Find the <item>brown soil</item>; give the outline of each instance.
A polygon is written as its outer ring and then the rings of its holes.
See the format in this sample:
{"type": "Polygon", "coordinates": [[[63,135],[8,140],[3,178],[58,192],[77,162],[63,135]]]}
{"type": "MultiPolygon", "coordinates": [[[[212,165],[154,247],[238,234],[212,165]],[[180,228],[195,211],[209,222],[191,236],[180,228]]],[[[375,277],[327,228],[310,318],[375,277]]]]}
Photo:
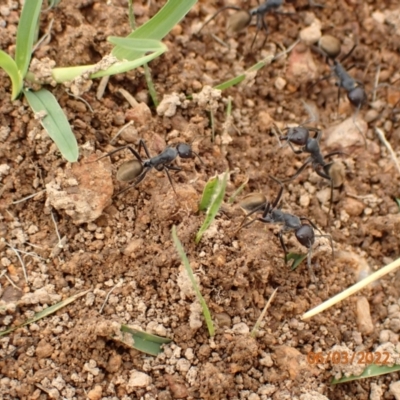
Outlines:
{"type": "MultiPolygon", "coordinates": [[[[339,141],[329,148],[324,144],[328,135],[322,136],[321,147],[323,154],[340,149],[347,154],[333,158],[344,162],[346,182],[335,191],[332,220],[327,228],[327,202],[320,204],[328,184],[309,168],[286,187],[282,207],[286,212],[310,218],[323,232],[332,235],[337,258],[333,259],[324,240],[318,238],[311,261],[318,281],[311,283],[305,262],[294,272],[285,264],[277,235],[281,226],[256,223],[236,233],[243,216],[237,205],[226,204],[198,246],[193,239],[205,216],[196,210],[206,180],[229,169],[228,196],[249,178],[244,194],[261,191],[272,201],[280,188],[268,176],[290,177],[307,157],[293,154],[288,147],[280,148],[271,128],[273,121],[282,128],[309,120],[303,101],[318,112],[319,120],[311,124],[324,130],[355,113],[343,94],[337,115],[337,89],[332,78],[311,86],[317,76],[324,76],[330,71],[320,54],[310,53],[317,69],[314,75],[294,79],[289,55],[266,67],[242,85],[224,91],[215,108],[215,138],[212,142],[208,104],[187,100],[171,117],[159,116],[152,105],[142,69],[111,78],[102,99],[96,100],[97,79],[81,99],[69,96],[62,85],[52,89],[68,117],[80,145],[80,163],[70,165],[65,162],[24,101],[10,102],[10,80],[0,70],[0,197],[1,268],[19,289],[15,289],[0,272],[0,330],[19,324],[46,307],[88,289],[88,293],[55,314],[0,338],[0,397],[6,399],[178,399],[324,399],[395,399],[389,385],[400,378],[396,373],[331,387],[332,363],[311,365],[306,355],[313,351],[327,354],[336,345],[346,346],[344,351],[377,351],[377,346],[388,341],[398,345],[400,326],[398,275],[393,275],[304,323],[299,317],[306,311],[356,282],[359,278],[397,258],[400,252],[400,219],[395,197],[400,197],[399,174],[386,148],[380,142],[373,128],[380,127],[399,157],[400,129],[396,107],[400,41],[398,0],[319,0],[326,8],[309,7],[306,0],[285,4],[285,11],[298,11],[294,16],[268,15],[269,34],[264,48],[265,33],[260,32],[252,49],[255,26],[228,38],[224,25],[229,12],[221,15],[198,35],[194,33],[220,6],[245,3],[251,9],[257,2],[231,1],[200,1],[165,40],[170,51],[149,65],[159,98],[176,92],[182,98],[234,77],[269,54],[290,46],[314,16],[321,20],[323,33],[340,38],[345,52],[357,41],[358,47],[343,65],[354,66],[350,73],[365,84],[369,104],[360,111],[361,120],[367,121],[367,150],[359,140],[344,148],[339,141]],[[203,161],[178,160],[184,171],[172,174],[176,195],[163,172],[151,171],[139,186],[113,198],[125,185],[114,178],[121,161],[132,157],[128,151],[89,165],[97,156],[125,144],[135,146],[143,138],[155,155],[167,144],[190,142],[203,161]],[[181,263],[172,241],[171,228],[175,224],[217,328],[215,337],[210,338],[204,321],[199,325],[195,296],[186,289],[181,263]],[[124,323],[173,339],[159,357],[147,356],[111,338],[117,323],[124,323]],[[254,340],[249,335],[274,288],[279,288],[254,340]],[[223,133],[228,95],[232,98],[234,127],[223,133]],[[120,87],[148,106],[131,107],[119,91],[120,87]],[[19,259],[9,245],[22,252],[28,280],[26,284],[19,259]],[[108,143],[129,120],[134,121],[112,145],[108,143]],[[379,86],[373,99],[373,85],[380,64],[379,86]],[[102,309],[108,292],[116,285],[102,309]],[[214,34],[229,46],[214,40],[214,34]],[[36,192],[35,197],[16,202],[36,192]]],[[[54,18],[51,39],[35,52],[36,59],[51,58],[59,67],[95,63],[111,49],[105,37],[129,34],[126,1],[62,1],[58,8],[42,14],[40,36],[54,18]]],[[[0,6],[1,49],[13,54],[19,10],[11,0],[0,6]]],[[[135,4],[137,23],[141,24],[158,11],[164,1],[135,4]]],[[[283,235],[290,251],[304,251],[292,233],[283,235]]]]}

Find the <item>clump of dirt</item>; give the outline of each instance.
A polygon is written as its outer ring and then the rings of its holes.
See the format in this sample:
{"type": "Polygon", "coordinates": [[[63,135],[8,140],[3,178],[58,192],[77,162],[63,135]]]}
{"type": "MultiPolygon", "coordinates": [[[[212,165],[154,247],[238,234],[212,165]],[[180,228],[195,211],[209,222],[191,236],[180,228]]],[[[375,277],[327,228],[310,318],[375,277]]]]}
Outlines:
{"type": "MultiPolygon", "coordinates": [[[[377,136],[376,128],[382,129],[396,156],[400,156],[400,129],[398,111],[400,92],[397,87],[400,43],[397,2],[319,0],[326,7],[314,7],[304,0],[284,4],[283,11],[291,14],[268,13],[264,18],[269,32],[260,31],[254,41],[255,24],[234,35],[224,27],[234,10],[223,12],[199,33],[200,26],[215,12],[226,4],[244,8],[243,1],[199,2],[165,39],[169,51],[149,65],[160,103],[157,109],[152,105],[142,68],[111,78],[102,97],[96,97],[99,81],[88,82],[88,90],[73,99],[61,85],[51,89],[64,109],[80,145],[82,157],[77,164],[67,164],[23,100],[10,101],[10,80],[0,70],[0,266],[0,330],[14,327],[60,301],[83,292],[82,297],[48,317],[35,321],[0,338],[0,397],[27,399],[63,398],[74,399],[268,399],[398,399],[398,373],[330,387],[332,376],[342,376],[363,369],[343,359],[340,365],[327,358],[314,358],[335,353],[352,358],[352,354],[398,354],[400,325],[398,273],[394,273],[307,322],[301,320],[301,315],[399,256],[400,213],[394,198],[399,198],[399,173],[388,149],[377,136]],[[289,178],[307,161],[307,154],[295,154],[289,146],[282,147],[276,136],[287,127],[301,124],[322,130],[320,145],[323,156],[333,151],[336,173],[332,212],[328,221],[330,184],[309,167],[286,185],[280,207],[284,212],[311,219],[322,235],[331,234],[336,256],[332,257],[328,241],[317,236],[311,259],[317,281],[312,283],[304,262],[293,272],[285,262],[278,235],[283,226],[256,222],[238,231],[244,215],[236,202],[251,192],[263,193],[271,203],[281,188],[269,177],[289,178]],[[138,151],[139,138],[145,141],[152,156],[180,142],[188,143],[201,158],[175,160],[181,170],[171,173],[172,186],[163,171],[152,169],[138,186],[113,197],[130,183],[116,181],[117,170],[133,156],[128,149],[101,160],[97,158],[126,144],[138,151]],[[362,83],[368,96],[367,104],[357,113],[343,92],[338,103],[337,80],[333,77],[318,81],[332,72],[328,62],[308,46],[324,33],[339,38],[344,55],[357,43],[355,51],[342,63],[356,81],[362,83]],[[207,179],[229,169],[226,202],[198,245],[193,240],[205,217],[197,208],[207,179]],[[210,338],[196,299],[187,282],[170,233],[174,224],[216,325],[216,335],[210,338]],[[157,357],[145,355],[120,340],[119,324],[127,324],[173,340],[157,357]],[[240,74],[262,59],[267,65],[238,85],[220,92],[211,88],[240,74]],[[250,334],[275,287],[279,290],[255,333],[250,334]],[[232,206],[227,199],[247,180],[247,185],[232,206]],[[270,57],[290,47],[300,37],[304,41],[272,62],[270,57]]],[[[53,20],[51,37],[35,51],[36,60],[62,66],[97,63],[111,51],[106,36],[125,36],[130,32],[125,1],[104,2],[72,0],[41,14],[41,36],[53,20]]],[[[10,1],[0,7],[0,34],[3,50],[13,55],[21,5],[10,1]]],[[[144,23],[164,4],[160,0],[134,4],[137,25],[144,23]]],[[[283,239],[289,252],[305,252],[292,232],[284,232],[283,239]]],[[[254,0],[247,8],[258,7],[254,0]]]]}

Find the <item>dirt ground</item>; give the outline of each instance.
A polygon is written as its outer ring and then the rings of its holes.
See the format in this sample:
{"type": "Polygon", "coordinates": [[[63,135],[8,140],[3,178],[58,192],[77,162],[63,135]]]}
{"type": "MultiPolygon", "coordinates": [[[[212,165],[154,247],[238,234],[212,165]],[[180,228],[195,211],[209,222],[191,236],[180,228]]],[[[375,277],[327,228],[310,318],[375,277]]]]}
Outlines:
{"type": "MultiPolygon", "coordinates": [[[[143,68],[111,78],[101,99],[96,98],[99,80],[77,99],[62,84],[52,89],[66,113],[80,145],[80,162],[68,165],[23,100],[10,102],[10,79],[0,70],[0,330],[19,324],[45,308],[84,290],[89,292],[53,315],[0,338],[0,397],[6,399],[303,399],[399,399],[394,383],[400,380],[398,373],[332,386],[329,382],[345,368],[331,363],[312,363],[311,352],[374,352],[390,345],[399,352],[400,314],[399,272],[393,274],[308,321],[302,321],[300,315],[400,256],[400,214],[395,199],[400,197],[399,172],[376,132],[380,128],[400,160],[399,87],[400,9],[397,0],[319,0],[325,7],[310,7],[306,0],[287,2],[282,9],[294,15],[266,15],[270,35],[260,32],[251,48],[256,28],[254,24],[238,34],[229,35],[226,29],[228,10],[197,34],[203,23],[218,9],[229,4],[251,9],[257,1],[200,1],[164,41],[170,50],[149,65],[159,99],[175,93],[176,110],[171,102],[157,112],[149,97],[143,68]],[[272,202],[280,187],[268,177],[288,178],[296,172],[308,155],[295,155],[288,146],[280,147],[272,128],[308,123],[309,109],[317,120],[307,124],[322,129],[321,150],[324,155],[339,149],[344,154],[332,157],[342,172],[343,184],[335,190],[332,214],[328,226],[329,184],[309,167],[285,187],[282,210],[310,218],[323,234],[331,234],[336,255],[333,259],[328,241],[317,237],[311,262],[317,279],[313,284],[304,262],[294,272],[285,264],[278,237],[280,225],[256,223],[237,232],[244,215],[236,203],[252,192],[262,192],[272,202]],[[369,100],[355,119],[354,110],[343,92],[338,107],[336,79],[317,80],[330,74],[324,57],[302,45],[209,102],[189,96],[240,74],[255,63],[292,45],[307,26],[317,26],[320,20],[322,33],[336,36],[342,43],[343,55],[357,42],[357,49],[343,63],[353,77],[363,83],[369,100]],[[113,198],[126,184],[115,180],[119,164],[133,157],[128,150],[89,164],[108,151],[128,144],[136,148],[142,138],[153,155],[178,142],[190,143],[203,160],[176,160],[184,171],[172,174],[176,196],[164,173],[152,170],[139,186],[113,198]],[[229,169],[226,204],[197,246],[193,240],[205,216],[196,211],[206,180],[229,169]],[[193,293],[187,287],[181,262],[172,241],[171,228],[175,225],[216,325],[216,335],[210,338],[193,293]],[[121,322],[173,340],[158,357],[146,356],[115,339],[121,322]],[[249,335],[275,287],[278,291],[254,339],[249,335]],[[248,177],[248,184],[232,206],[227,200],[248,177]],[[226,110],[229,96],[232,100],[232,124],[226,125],[226,110]],[[139,103],[131,106],[119,89],[127,90],[139,103]],[[209,110],[214,112],[215,136],[213,141],[209,110]],[[115,138],[129,120],[134,122],[115,138]],[[26,265],[26,282],[20,261],[26,265]],[[365,132],[366,146],[358,129],[365,132]]],[[[112,49],[105,37],[129,34],[126,0],[71,0],[41,14],[40,37],[47,31],[52,20],[51,37],[34,52],[37,60],[53,59],[57,66],[94,64],[112,49]]],[[[0,0],[0,41],[2,49],[13,54],[20,7],[17,1],[0,0]]],[[[165,1],[135,2],[136,21],[140,25],[156,13],[165,1]]],[[[305,252],[292,233],[283,234],[289,251],[305,252]]]]}

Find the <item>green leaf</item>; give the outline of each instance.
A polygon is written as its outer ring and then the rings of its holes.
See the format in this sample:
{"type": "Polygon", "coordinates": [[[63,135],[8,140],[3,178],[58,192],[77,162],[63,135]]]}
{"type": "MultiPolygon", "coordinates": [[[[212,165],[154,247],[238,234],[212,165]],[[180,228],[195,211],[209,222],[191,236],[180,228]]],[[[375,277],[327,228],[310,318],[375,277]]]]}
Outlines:
{"type": "Polygon", "coordinates": [[[203,315],[205,319],[210,336],[214,336],[215,330],[212,320],[210,312],[206,302],[201,294],[199,287],[195,278],[191,267],[188,259],[181,243],[177,235],[175,224],[172,228],[172,234],[173,240],[183,264],[187,272],[198,300],[202,308],[203,315]]]}
{"type": "Polygon", "coordinates": [[[121,325],[121,331],[130,334],[133,341],[129,340],[124,341],[124,342],[137,350],[150,355],[156,356],[162,352],[162,345],[170,343],[172,340],[168,338],[165,338],[142,331],[132,328],[126,325],[121,325]]]}
{"type": "MultiPolygon", "coordinates": [[[[140,51],[143,54],[147,52],[155,52],[160,50],[165,49],[165,45],[158,40],[150,39],[139,39],[135,38],[111,36],[107,38],[110,43],[121,48],[129,51],[134,50],[140,51]]],[[[125,56],[121,60],[127,59],[125,56]]]]}
{"type": "Polygon", "coordinates": [[[288,253],[285,261],[287,262],[291,260],[294,260],[291,265],[290,267],[293,272],[298,266],[299,266],[301,262],[307,258],[307,254],[303,255],[305,254],[288,253]]]}
{"type": "Polygon", "coordinates": [[[63,156],[65,158],[70,162],[74,162],[78,160],[79,152],[77,141],[72,131],[68,121],[63,111],[54,96],[49,91],[42,89],[36,92],[24,90],[24,93],[30,106],[36,114],[43,114],[43,118],[41,120],[41,124],[55,143],[63,156]]]}
{"type": "MultiPolygon", "coordinates": [[[[190,10],[197,1],[198,0],[169,0],[159,12],[148,21],[133,32],[128,36],[129,38],[162,40],[172,29],[175,25],[179,23],[190,10]]],[[[132,51],[128,53],[121,47],[117,46],[113,50],[111,54],[120,60],[124,59],[133,60],[140,57],[141,53],[137,51],[132,51]]]]}
{"type": "MultiPolygon", "coordinates": [[[[158,51],[151,54],[142,57],[132,61],[121,61],[114,64],[105,70],[101,70],[90,75],[90,79],[98,78],[100,77],[118,74],[126,72],[141,66],[158,57],[166,51],[167,47],[163,44],[163,48],[158,51]]],[[[85,66],[70,67],[54,68],[52,71],[52,75],[55,81],[59,83],[70,81],[83,74],[95,68],[95,65],[87,65],[85,66]]]]}
{"type": "Polygon", "coordinates": [[[249,180],[249,177],[246,177],[245,181],[241,184],[239,188],[231,195],[228,201],[229,204],[232,204],[235,200],[235,199],[243,190],[247,184],[249,180]]]}
{"type": "Polygon", "coordinates": [[[265,66],[271,64],[272,60],[273,62],[274,57],[271,55],[272,56],[268,57],[264,60],[258,62],[252,66],[242,74],[239,75],[216,86],[213,88],[220,90],[225,90],[240,83],[246,79],[249,75],[253,75],[254,72],[259,70],[265,66]]]}
{"type": "Polygon", "coordinates": [[[395,200],[399,208],[400,211],[400,199],[399,198],[395,198],[395,200]]]}
{"type": "Polygon", "coordinates": [[[216,177],[210,178],[208,182],[206,184],[204,188],[203,192],[199,205],[199,211],[206,211],[208,208],[210,204],[215,191],[219,182],[219,179],[217,175],[216,177]]]}
{"type": "Polygon", "coordinates": [[[52,314],[83,296],[91,290],[86,290],[86,291],[76,294],[52,306],[48,307],[35,315],[35,316],[29,319],[23,323],[19,325],[6,330],[0,332],[0,337],[5,335],[19,328],[27,325],[37,321],[46,317],[52,314]]]}
{"type": "Polygon", "coordinates": [[[195,241],[197,245],[200,241],[202,236],[214,220],[217,213],[222,203],[225,193],[229,173],[228,171],[222,174],[222,178],[219,176],[217,177],[218,181],[217,185],[215,185],[214,190],[211,196],[211,200],[209,201],[209,205],[203,225],[200,228],[196,236],[195,241]]]}
{"type": "Polygon", "coordinates": [[[24,79],[30,63],[33,45],[35,38],[36,31],[39,20],[40,11],[42,4],[42,0],[25,0],[18,25],[16,44],[15,59],[20,76],[24,79]]]}
{"type": "Polygon", "coordinates": [[[21,91],[23,86],[23,80],[19,74],[17,65],[13,59],[6,53],[0,49],[0,67],[3,68],[10,78],[12,83],[12,100],[15,100],[21,91]]]}
{"type": "Polygon", "coordinates": [[[370,364],[372,365],[367,366],[361,375],[357,376],[343,377],[339,379],[333,379],[331,384],[338,384],[352,381],[362,379],[388,374],[394,372],[400,371],[400,365],[395,365],[391,366],[370,364]]]}

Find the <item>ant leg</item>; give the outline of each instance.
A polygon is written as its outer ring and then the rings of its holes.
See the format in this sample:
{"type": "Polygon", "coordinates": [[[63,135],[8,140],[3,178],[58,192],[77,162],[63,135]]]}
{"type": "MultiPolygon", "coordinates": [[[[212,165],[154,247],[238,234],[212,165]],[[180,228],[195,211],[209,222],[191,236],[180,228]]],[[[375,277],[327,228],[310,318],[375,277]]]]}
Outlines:
{"type": "MultiPolygon", "coordinates": [[[[329,180],[330,184],[330,199],[329,208],[327,214],[328,215],[327,222],[327,226],[329,225],[330,219],[330,213],[332,208],[333,198],[333,181],[331,177],[327,174],[319,169],[314,169],[317,174],[323,178],[329,180]]],[[[323,166],[324,170],[327,166],[328,167],[333,163],[331,163],[323,166]]]]}
{"type": "Polygon", "coordinates": [[[324,156],[324,158],[328,158],[333,156],[336,155],[348,155],[348,154],[342,151],[334,151],[330,153],[328,153],[328,154],[324,156]]]}
{"type": "Polygon", "coordinates": [[[361,135],[363,139],[364,143],[365,149],[367,149],[367,143],[366,138],[359,126],[356,119],[361,108],[361,103],[357,108],[354,114],[353,115],[353,122],[356,127],[358,131],[361,135]]]}
{"type": "Polygon", "coordinates": [[[138,161],[142,163],[143,162],[142,159],[136,150],[134,149],[129,145],[127,145],[111,151],[91,162],[93,162],[98,161],[108,156],[110,156],[116,153],[125,149],[129,149],[134,155],[138,160],[138,161]]]}
{"type": "Polygon", "coordinates": [[[203,29],[203,28],[207,25],[221,13],[221,12],[226,10],[227,9],[232,9],[238,11],[239,11],[243,10],[239,7],[233,6],[227,6],[223,7],[219,10],[207,21],[206,21],[197,33],[198,35],[203,29]]]}
{"type": "Polygon", "coordinates": [[[204,168],[205,166],[205,165],[203,161],[199,155],[195,152],[193,150],[191,151],[196,157],[197,155],[197,157],[203,166],[204,168]]]}
{"type": "Polygon", "coordinates": [[[337,116],[339,115],[339,111],[340,99],[340,89],[341,87],[339,83],[338,87],[338,91],[337,104],[337,116]]]}
{"type": "Polygon", "coordinates": [[[131,184],[127,187],[118,192],[117,194],[113,196],[114,198],[117,197],[123,193],[136,186],[142,181],[143,181],[151,167],[148,168],[143,170],[143,171],[137,178],[134,183],[131,184]]]}
{"type": "Polygon", "coordinates": [[[174,187],[171,177],[168,171],[168,169],[172,169],[171,168],[167,168],[165,167],[163,168],[167,175],[169,181],[176,196],[177,196],[177,194],[174,187]]]}
{"type": "Polygon", "coordinates": [[[307,264],[311,281],[314,283],[316,282],[316,277],[313,270],[311,263],[312,253],[312,247],[310,247],[307,254],[307,264]]]}
{"type": "Polygon", "coordinates": [[[283,235],[284,229],[282,229],[278,234],[278,235],[280,242],[282,248],[284,252],[284,256],[285,264],[287,264],[287,256],[288,254],[286,246],[283,240],[283,235]]]}
{"type": "Polygon", "coordinates": [[[265,207],[262,218],[266,218],[264,217],[269,213],[270,209],[270,205],[268,202],[266,203],[261,204],[247,214],[246,215],[243,219],[242,222],[236,232],[243,228],[244,228],[250,225],[254,222],[258,220],[265,223],[266,222],[262,219],[255,219],[251,220],[245,224],[244,222],[248,217],[257,212],[260,211],[265,207]]]}
{"type": "Polygon", "coordinates": [[[341,60],[340,59],[340,63],[343,63],[353,52],[357,46],[357,44],[354,44],[353,46],[347,54],[343,56],[341,60]]]}
{"type": "Polygon", "coordinates": [[[139,154],[142,147],[143,147],[145,151],[146,155],[149,158],[147,159],[151,159],[152,158],[150,153],[143,139],[140,139],[139,142],[139,154]]]}
{"type": "MultiPolygon", "coordinates": [[[[260,30],[258,22],[257,23],[256,26],[257,26],[256,30],[257,29],[251,44],[250,50],[252,50],[253,47],[255,42],[258,35],[259,30],[260,30]]],[[[257,16],[257,22],[258,20],[259,16],[258,14],[257,16]]]]}
{"type": "Polygon", "coordinates": [[[329,239],[332,251],[332,255],[333,259],[335,257],[334,252],[333,241],[331,235],[325,234],[321,234],[319,235],[315,235],[315,237],[324,237],[329,239]]]}
{"type": "Polygon", "coordinates": [[[280,181],[283,183],[285,183],[293,180],[298,176],[299,176],[304,169],[312,162],[312,159],[310,158],[306,160],[306,161],[299,169],[295,174],[288,178],[280,181]]]}
{"type": "Polygon", "coordinates": [[[289,146],[293,152],[295,154],[299,154],[303,153],[303,150],[302,149],[298,150],[297,150],[294,148],[292,143],[288,140],[287,139],[287,144],[288,142],[289,146]]]}
{"type": "Polygon", "coordinates": [[[283,182],[272,176],[268,176],[280,185],[280,189],[276,198],[273,203],[272,202],[271,209],[272,209],[276,208],[280,202],[283,194],[284,187],[283,182]]]}

